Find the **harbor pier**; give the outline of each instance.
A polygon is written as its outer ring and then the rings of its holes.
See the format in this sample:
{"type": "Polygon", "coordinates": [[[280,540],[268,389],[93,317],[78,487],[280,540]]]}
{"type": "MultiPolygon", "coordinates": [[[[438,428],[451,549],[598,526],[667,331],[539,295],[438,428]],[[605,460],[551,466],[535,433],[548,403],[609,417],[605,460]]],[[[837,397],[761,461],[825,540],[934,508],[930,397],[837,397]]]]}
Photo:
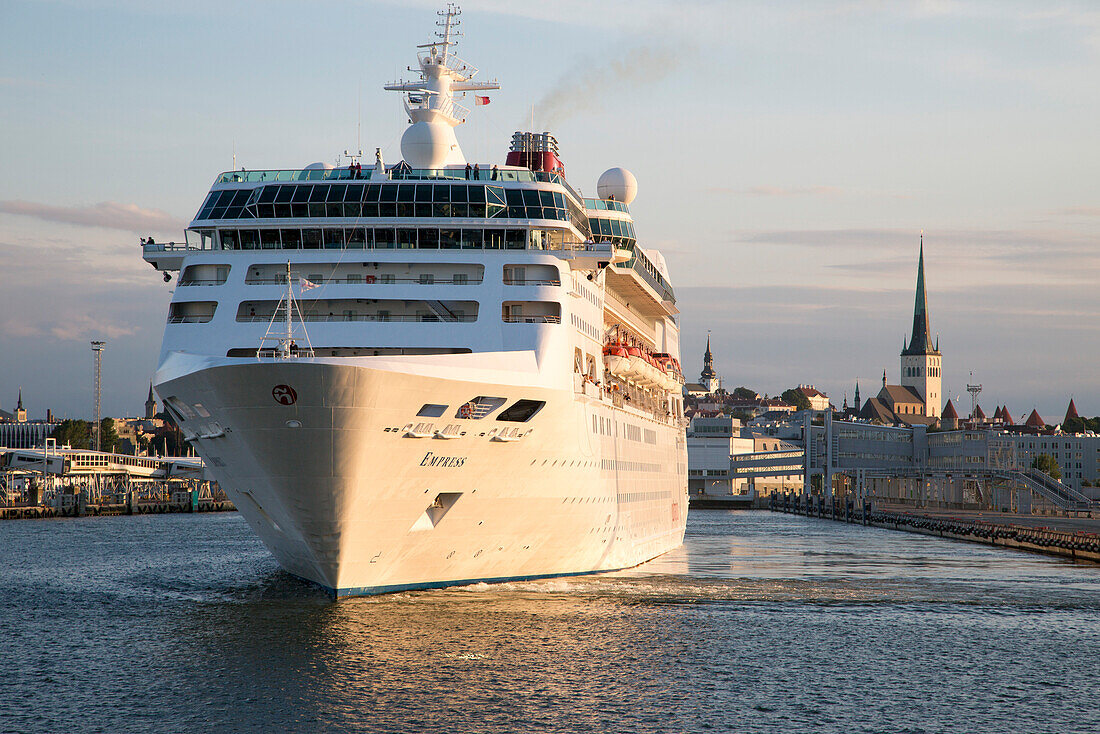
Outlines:
{"type": "Polygon", "coordinates": [[[772,495],[768,508],[773,511],[908,532],[1064,557],[1077,561],[1100,563],[1100,519],[1089,516],[1068,517],[1008,515],[1004,517],[967,510],[923,512],[907,511],[903,508],[877,509],[870,500],[858,503],[852,498],[828,500],[820,496],[786,493],[772,495]]]}
{"type": "Polygon", "coordinates": [[[215,482],[207,477],[201,460],[193,457],[142,457],[54,446],[49,438],[46,447],[34,449],[0,450],[0,519],[39,519],[43,518],[232,511],[236,509],[215,482]]]}

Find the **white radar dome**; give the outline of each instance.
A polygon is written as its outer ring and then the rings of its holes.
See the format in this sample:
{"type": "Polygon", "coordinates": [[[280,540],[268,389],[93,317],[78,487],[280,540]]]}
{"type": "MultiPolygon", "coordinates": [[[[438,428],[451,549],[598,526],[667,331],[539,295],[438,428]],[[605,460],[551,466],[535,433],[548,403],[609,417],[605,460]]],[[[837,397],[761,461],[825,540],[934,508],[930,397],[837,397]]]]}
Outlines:
{"type": "Polygon", "coordinates": [[[414,169],[438,169],[449,163],[458,162],[453,152],[457,152],[458,148],[454,130],[445,123],[418,121],[409,126],[404,133],[401,140],[401,152],[406,163],[414,169]]]}
{"type": "Polygon", "coordinates": [[[612,199],[629,204],[635,199],[637,192],[637,180],[631,172],[621,167],[615,167],[606,171],[599,177],[597,185],[597,193],[601,199],[612,199]]]}
{"type": "Polygon", "coordinates": [[[310,164],[306,166],[304,170],[332,170],[334,167],[334,165],[326,162],[316,162],[310,164]]]}

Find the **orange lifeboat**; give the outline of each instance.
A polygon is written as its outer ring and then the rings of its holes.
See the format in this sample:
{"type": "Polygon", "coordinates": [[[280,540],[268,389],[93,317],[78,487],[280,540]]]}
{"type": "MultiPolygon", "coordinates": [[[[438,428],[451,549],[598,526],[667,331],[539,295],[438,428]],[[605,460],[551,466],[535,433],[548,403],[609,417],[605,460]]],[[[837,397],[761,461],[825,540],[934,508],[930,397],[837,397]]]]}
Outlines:
{"type": "Polygon", "coordinates": [[[630,356],[627,349],[621,344],[617,343],[607,344],[603,349],[603,352],[606,368],[613,375],[621,377],[630,364],[630,356]]]}
{"type": "Polygon", "coordinates": [[[624,374],[629,379],[635,382],[645,382],[648,366],[645,355],[641,349],[637,347],[627,347],[627,351],[629,358],[629,363],[624,374]]]}

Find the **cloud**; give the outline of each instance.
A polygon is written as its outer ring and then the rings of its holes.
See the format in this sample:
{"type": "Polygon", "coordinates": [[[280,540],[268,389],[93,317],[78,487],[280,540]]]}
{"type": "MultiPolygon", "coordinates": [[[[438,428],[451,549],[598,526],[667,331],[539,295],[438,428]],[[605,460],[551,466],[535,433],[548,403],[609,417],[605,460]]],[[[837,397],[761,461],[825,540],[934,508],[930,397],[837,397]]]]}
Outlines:
{"type": "Polygon", "coordinates": [[[775,197],[783,197],[817,195],[833,196],[842,192],[839,188],[831,186],[816,185],[814,186],[792,187],[770,186],[754,186],[742,189],[738,193],[754,196],[775,197]]]}
{"type": "Polygon", "coordinates": [[[183,229],[186,223],[159,209],[146,209],[133,204],[114,202],[101,202],[93,206],[83,207],[56,206],[20,200],[0,201],[0,213],[12,214],[34,218],[44,221],[72,224],[79,226],[108,228],[140,233],[173,231],[183,229]]]}
{"type": "MultiPolygon", "coordinates": [[[[1054,229],[978,229],[946,228],[924,230],[925,242],[938,247],[979,246],[1006,250],[1032,249],[1046,254],[1054,247],[1086,254],[1095,251],[1095,238],[1078,232],[1054,229]]],[[[731,239],[735,242],[780,245],[799,247],[872,247],[876,249],[899,247],[913,248],[920,236],[920,230],[896,228],[839,228],[806,230],[761,230],[738,233],[731,239]]]]}
{"type": "Polygon", "coordinates": [[[1075,206],[1056,210],[1050,213],[1057,215],[1072,216],[1095,217],[1100,217],[1100,206],[1075,206]]]}
{"type": "Polygon", "coordinates": [[[60,314],[58,320],[49,330],[50,334],[58,339],[70,341],[86,341],[90,335],[99,338],[114,339],[135,334],[139,330],[134,326],[130,326],[109,322],[102,318],[95,318],[85,313],[74,313],[70,312],[60,314]]]}

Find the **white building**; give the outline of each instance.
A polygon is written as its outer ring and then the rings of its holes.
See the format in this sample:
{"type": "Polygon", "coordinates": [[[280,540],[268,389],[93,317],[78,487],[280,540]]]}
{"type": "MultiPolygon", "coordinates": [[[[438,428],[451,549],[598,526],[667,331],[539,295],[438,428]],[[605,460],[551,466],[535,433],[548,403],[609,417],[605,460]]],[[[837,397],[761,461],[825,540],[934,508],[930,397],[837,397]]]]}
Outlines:
{"type": "Polygon", "coordinates": [[[743,478],[733,479],[730,474],[730,455],[751,453],[755,450],[753,437],[741,438],[741,424],[739,420],[726,415],[714,417],[697,416],[692,419],[688,429],[687,437],[689,494],[693,496],[704,495],[725,496],[749,494],[749,481],[743,478]]]}

